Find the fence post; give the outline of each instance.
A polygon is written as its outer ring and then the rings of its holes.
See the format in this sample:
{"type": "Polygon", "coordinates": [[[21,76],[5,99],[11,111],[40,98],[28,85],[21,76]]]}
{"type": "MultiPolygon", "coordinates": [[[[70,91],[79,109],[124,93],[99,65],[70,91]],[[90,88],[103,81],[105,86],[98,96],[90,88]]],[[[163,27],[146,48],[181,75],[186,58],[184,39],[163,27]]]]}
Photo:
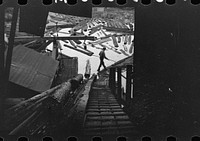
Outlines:
{"type": "Polygon", "coordinates": [[[118,80],[117,85],[117,89],[118,87],[117,91],[118,99],[121,100],[121,90],[122,92],[121,85],[121,68],[117,68],[117,82],[118,80]]]}
{"type": "Polygon", "coordinates": [[[126,73],[126,101],[129,106],[131,99],[131,77],[132,69],[132,65],[127,65],[126,68],[127,73],[126,71],[127,75],[126,73]]]}
{"type": "MultiPolygon", "coordinates": [[[[109,81],[109,86],[112,92],[114,92],[115,89],[115,68],[110,68],[109,81]]],[[[114,94],[115,94],[116,93],[114,93],[114,94]]]]}
{"type": "Polygon", "coordinates": [[[113,68],[113,83],[112,84],[113,86],[112,91],[113,89],[113,94],[116,95],[116,68],[113,68]]]}

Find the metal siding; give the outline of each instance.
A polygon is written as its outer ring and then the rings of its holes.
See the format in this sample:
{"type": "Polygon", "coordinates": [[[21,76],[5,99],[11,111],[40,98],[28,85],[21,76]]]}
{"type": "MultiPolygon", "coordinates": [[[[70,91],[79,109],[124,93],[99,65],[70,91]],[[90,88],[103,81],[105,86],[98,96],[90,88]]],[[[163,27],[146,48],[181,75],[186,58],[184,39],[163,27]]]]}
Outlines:
{"type": "Polygon", "coordinates": [[[69,79],[69,78],[73,78],[72,77],[77,75],[78,73],[78,69],[77,71],[78,65],[78,63],[77,58],[67,58],[69,59],[64,59],[64,69],[62,73],[62,81],[65,81],[69,79]]]}
{"type": "Polygon", "coordinates": [[[30,89],[35,91],[40,92],[44,91],[50,88],[51,85],[56,71],[58,66],[58,61],[53,60],[52,58],[41,54],[31,49],[23,47],[24,46],[20,45],[16,47],[15,47],[13,51],[13,54],[11,68],[9,80],[14,83],[30,89]]]}

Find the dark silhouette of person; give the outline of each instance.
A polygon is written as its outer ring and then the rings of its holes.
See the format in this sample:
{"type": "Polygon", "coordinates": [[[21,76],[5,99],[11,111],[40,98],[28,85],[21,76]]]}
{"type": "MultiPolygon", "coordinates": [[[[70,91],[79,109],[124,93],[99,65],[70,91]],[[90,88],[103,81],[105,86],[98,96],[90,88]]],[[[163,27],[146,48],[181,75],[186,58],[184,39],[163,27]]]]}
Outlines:
{"type": "Polygon", "coordinates": [[[86,63],[85,74],[86,75],[84,75],[86,79],[89,79],[90,77],[91,71],[91,67],[89,59],[88,59],[86,63]]]}
{"type": "Polygon", "coordinates": [[[100,62],[97,72],[98,70],[99,72],[102,65],[106,71],[107,69],[104,63],[104,59],[110,60],[106,57],[105,52],[106,49],[105,46],[99,54],[100,62]]]}

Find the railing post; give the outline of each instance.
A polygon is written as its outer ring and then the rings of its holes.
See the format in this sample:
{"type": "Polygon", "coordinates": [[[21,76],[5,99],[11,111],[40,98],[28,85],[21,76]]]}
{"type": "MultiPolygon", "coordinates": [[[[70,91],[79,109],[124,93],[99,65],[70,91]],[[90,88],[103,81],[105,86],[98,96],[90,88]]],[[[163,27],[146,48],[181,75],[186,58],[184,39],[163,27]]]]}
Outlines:
{"type": "Polygon", "coordinates": [[[126,76],[126,101],[129,106],[131,99],[131,77],[132,69],[132,65],[127,65],[126,68],[127,73],[126,76]]]}
{"type": "Polygon", "coordinates": [[[109,86],[110,90],[112,87],[112,78],[113,80],[112,75],[112,68],[110,68],[109,77],[109,86]]]}
{"type": "Polygon", "coordinates": [[[19,7],[15,7],[13,11],[13,14],[11,26],[9,39],[7,53],[6,58],[5,73],[5,79],[4,82],[5,80],[4,84],[5,82],[4,86],[5,84],[4,88],[5,87],[4,91],[5,89],[5,94],[9,93],[8,92],[9,77],[10,73],[11,64],[12,60],[12,56],[15,38],[16,29],[17,21],[18,17],[19,7]]]}
{"type": "Polygon", "coordinates": [[[121,85],[121,68],[117,68],[117,82],[118,80],[117,85],[117,89],[118,87],[117,91],[118,99],[121,100],[121,90],[122,92],[121,85]]]}
{"type": "MultiPolygon", "coordinates": [[[[112,92],[114,92],[115,89],[115,68],[110,68],[109,81],[109,86],[112,92]]],[[[114,93],[114,94],[115,94],[116,93],[114,93]]]]}

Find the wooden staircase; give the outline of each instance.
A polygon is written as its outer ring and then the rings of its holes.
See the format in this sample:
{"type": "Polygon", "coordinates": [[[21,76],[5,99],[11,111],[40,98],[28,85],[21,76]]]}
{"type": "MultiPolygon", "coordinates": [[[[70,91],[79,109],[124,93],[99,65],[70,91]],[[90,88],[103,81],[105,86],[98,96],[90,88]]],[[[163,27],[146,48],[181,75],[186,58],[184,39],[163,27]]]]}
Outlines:
{"type": "Polygon", "coordinates": [[[101,77],[101,78],[96,81],[93,85],[92,89],[87,106],[85,117],[84,126],[84,134],[87,135],[125,135],[129,134],[132,135],[136,132],[134,124],[131,122],[128,116],[123,110],[123,109],[111,91],[108,87],[108,81],[107,81],[101,77]]]}

